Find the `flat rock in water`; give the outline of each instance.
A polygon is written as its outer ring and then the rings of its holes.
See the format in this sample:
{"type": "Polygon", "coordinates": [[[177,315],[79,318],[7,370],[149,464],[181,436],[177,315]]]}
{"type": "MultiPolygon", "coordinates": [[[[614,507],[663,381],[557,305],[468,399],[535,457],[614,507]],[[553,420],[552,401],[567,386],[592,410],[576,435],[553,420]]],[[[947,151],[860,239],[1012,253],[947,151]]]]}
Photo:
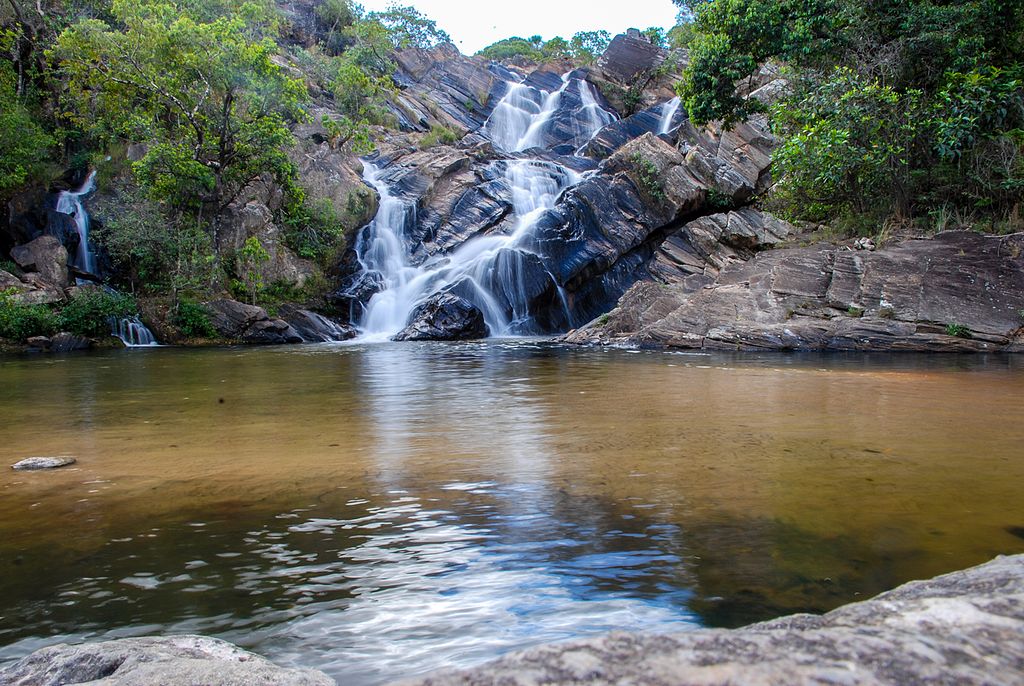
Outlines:
{"type": "Polygon", "coordinates": [[[22,471],[30,471],[52,469],[63,467],[76,463],[76,458],[64,456],[58,457],[52,457],[36,456],[24,459],[12,465],[12,469],[22,471]]]}

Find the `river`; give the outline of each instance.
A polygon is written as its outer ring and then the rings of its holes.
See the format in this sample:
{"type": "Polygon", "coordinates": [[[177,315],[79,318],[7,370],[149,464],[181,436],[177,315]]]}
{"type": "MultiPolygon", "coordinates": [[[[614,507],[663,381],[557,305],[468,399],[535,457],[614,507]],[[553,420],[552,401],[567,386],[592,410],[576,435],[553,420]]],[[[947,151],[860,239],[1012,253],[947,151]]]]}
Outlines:
{"type": "Polygon", "coordinates": [[[34,455],[74,455],[78,464],[53,472],[0,472],[0,661],[55,642],[192,631],[225,638],[281,663],[321,668],[345,684],[370,686],[443,666],[475,664],[515,648],[616,629],[675,631],[701,626],[735,626],[796,611],[821,612],[904,583],[1024,550],[1024,360],[1013,357],[686,354],[566,348],[535,340],[491,340],[479,343],[129,350],[73,356],[0,357],[3,465],[34,455]]]}

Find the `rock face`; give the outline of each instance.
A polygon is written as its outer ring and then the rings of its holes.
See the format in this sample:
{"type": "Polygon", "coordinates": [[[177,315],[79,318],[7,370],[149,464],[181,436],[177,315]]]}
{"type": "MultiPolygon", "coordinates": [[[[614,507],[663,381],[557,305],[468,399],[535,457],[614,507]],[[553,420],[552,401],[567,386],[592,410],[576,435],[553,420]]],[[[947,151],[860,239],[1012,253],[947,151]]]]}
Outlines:
{"type": "MultiPolygon", "coordinates": [[[[891,350],[928,351],[1024,351],[1024,233],[1000,237],[950,231],[928,240],[908,240],[874,252],[853,250],[843,246],[823,245],[767,251],[744,263],[727,264],[705,284],[685,280],[667,285],[637,283],[604,321],[597,321],[565,337],[568,342],[642,345],[735,350],[891,350]]],[[[705,221],[704,226],[728,232],[730,223],[705,221]]]]}
{"type": "Polygon", "coordinates": [[[8,686],[61,686],[75,684],[94,686],[143,686],[153,684],[165,686],[334,686],[335,682],[324,674],[315,670],[281,668],[261,657],[220,640],[198,636],[185,636],[134,638],[79,645],[61,644],[39,650],[0,671],[0,682],[8,686]]]}
{"type": "Polygon", "coordinates": [[[636,686],[671,684],[722,686],[734,684],[842,684],[908,686],[919,684],[956,684],[965,686],[1000,683],[1024,683],[1024,555],[998,558],[978,567],[902,586],[868,601],[847,605],[822,616],[795,615],[734,630],[699,630],[671,635],[614,633],[603,637],[529,649],[471,670],[439,672],[421,679],[404,682],[405,686],[483,686],[487,685],[520,686],[571,684],[632,684],[636,686]]]}
{"type": "Polygon", "coordinates": [[[74,464],[78,461],[75,458],[66,456],[52,457],[43,457],[31,457],[23,459],[12,465],[12,469],[19,471],[32,471],[54,469],[74,464]]]}
{"type": "Polygon", "coordinates": [[[355,337],[357,333],[355,327],[337,322],[323,315],[291,305],[284,305],[277,310],[281,319],[288,323],[305,342],[330,342],[347,340],[355,337]]]}
{"type": "Polygon", "coordinates": [[[11,257],[24,271],[37,273],[42,280],[56,288],[62,289],[68,286],[68,255],[67,251],[58,239],[52,236],[41,236],[26,244],[14,247],[11,251],[11,257]]]}
{"type": "Polygon", "coordinates": [[[484,338],[489,334],[482,312],[467,300],[452,293],[437,293],[418,307],[413,313],[409,325],[393,338],[397,341],[456,340],[466,340],[484,338]]]}
{"type": "Polygon", "coordinates": [[[271,319],[263,308],[227,299],[221,299],[206,303],[211,323],[220,335],[226,338],[252,344],[271,344],[300,343],[304,339],[283,319],[271,319]]]}

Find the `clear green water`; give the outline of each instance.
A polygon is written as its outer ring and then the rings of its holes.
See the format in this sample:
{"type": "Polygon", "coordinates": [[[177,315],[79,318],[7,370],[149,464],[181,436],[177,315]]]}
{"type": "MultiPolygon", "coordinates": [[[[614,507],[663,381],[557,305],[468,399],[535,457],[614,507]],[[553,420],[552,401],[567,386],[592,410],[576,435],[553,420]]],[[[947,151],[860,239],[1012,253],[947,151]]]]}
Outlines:
{"type": "Polygon", "coordinates": [[[286,664],[319,667],[346,684],[376,684],[449,665],[470,665],[520,647],[615,629],[674,631],[700,626],[735,626],[796,611],[820,612],[901,584],[1024,550],[1024,362],[1011,357],[719,356],[564,349],[534,341],[477,344],[124,351],[80,356],[0,359],[1,462],[6,465],[31,455],[75,455],[78,465],[46,473],[0,473],[0,661],[58,641],[171,632],[200,632],[225,638],[286,664]]]}

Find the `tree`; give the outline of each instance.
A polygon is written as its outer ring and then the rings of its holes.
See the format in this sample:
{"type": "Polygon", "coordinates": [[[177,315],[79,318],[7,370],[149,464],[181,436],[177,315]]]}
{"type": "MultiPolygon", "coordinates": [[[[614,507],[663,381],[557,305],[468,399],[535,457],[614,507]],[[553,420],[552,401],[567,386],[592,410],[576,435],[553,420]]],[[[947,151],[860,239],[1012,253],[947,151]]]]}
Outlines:
{"type": "Polygon", "coordinates": [[[267,171],[288,186],[296,173],[282,149],[292,140],[285,118],[303,118],[302,105],[307,96],[303,82],[290,76],[275,62],[276,13],[270,5],[238,0],[203,2],[196,0],[114,0],[111,10],[118,24],[114,27],[98,20],[84,20],[64,31],[52,53],[64,82],[69,119],[101,140],[151,141],[147,153],[134,167],[137,176],[151,194],[175,207],[210,213],[214,218],[253,180],[267,171]]]}
{"type": "Polygon", "coordinates": [[[530,39],[526,39],[519,37],[511,37],[497,42],[480,50],[477,54],[493,60],[505,60],[520,56],[538,62],[544,58],[541,49],[543,42],[538,35],[530,39]]]}
{"type": "MultiPolygon", "coordinates": [[[[22,185],[38,174],[44,166],[54,141],[28,109],[25,99],[17,93],[18,78],[11,64],[0,60],[0,198],[22,185]]],[[[14,47],[14,36],[9,32],[0,32],[0,49],[14,47]]]]}
{"type": "Polygon", "coordinates": [[[263,288],[263,284],[260,266],[270,260],[270,255],[256,236],[251,236],[245,242],[239,252],[238,267],[251,304],[255,305],[259,294],[263,288]]]}
{"type": "Polygon", "coordinates": [[[611,41],[611,34],[607,31],[599,31],[579,32],[573,35],[570,44],[573,59],[581,63],[589,64],[594,62],[607,48],[611,41]]]}
{"type": "Polygon", "coordinates": [[[444,31],[438,28],[435,21],[430,19],[411,6],[403,6],[393,3],[385,12],[372,12],[367,15],[367,20],[378,22],[386,29],[395,48],[403,49],[412,47],[419,48],[429,48],[441,43],[447,43],[451,42],[450,36],[444,31]]]}

